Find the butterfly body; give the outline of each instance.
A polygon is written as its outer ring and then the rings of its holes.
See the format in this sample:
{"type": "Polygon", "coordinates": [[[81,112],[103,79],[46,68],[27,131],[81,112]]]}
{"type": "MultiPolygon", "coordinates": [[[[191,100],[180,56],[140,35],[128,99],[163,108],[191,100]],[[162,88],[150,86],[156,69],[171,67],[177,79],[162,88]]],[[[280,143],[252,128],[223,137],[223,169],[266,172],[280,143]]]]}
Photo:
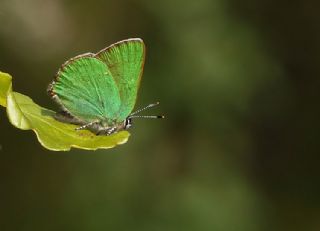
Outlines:
{"type": "Polygon", "coordinates": [[[59,105],[61,110],[55,117],[59,121],[81,125],[76,130],[87,129],[98,135],[108,135],[130,127],[132,123],[131,116],[136,100],[143,69],[145,57],[145,45],[140,38],[124,40],[114,44],[96,53],[86,53],[75,57],[64,63],[57,73],[53,81],[48,87],[48,92],[52,99],[59,105]]]}
{"type": "Polygon", "coordinates": [[[93,121],[88,123],[88,122],[74,117],[67,112],[65,111],[61,111],[57,113],[56,113],[55,117],[58,121],[79,125],[81,126],[75,129],[78,130],[87,129],[94,133],[98,135],[109,135],[113,133],[115,133],[122,130],[130,128],[132,125],[132,120],[131,118],[127,118],[123,121],[122,122],[112,121],[109,119],[104,119],[93,121]]]}

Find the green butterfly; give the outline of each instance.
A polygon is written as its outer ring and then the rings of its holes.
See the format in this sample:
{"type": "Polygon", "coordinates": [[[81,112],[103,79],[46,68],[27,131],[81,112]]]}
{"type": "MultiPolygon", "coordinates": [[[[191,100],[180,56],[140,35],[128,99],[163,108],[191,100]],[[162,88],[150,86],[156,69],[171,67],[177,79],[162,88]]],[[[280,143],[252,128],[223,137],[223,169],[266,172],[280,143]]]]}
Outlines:
{"type": "Polygon", "coordinates": [[[145,59],[145,46],[143,41],[138,38],[133,38],[118,42],[96,53],[86,53],[72,58],[63,64],[57,73],[54,79],[48,87],[47,92],[60,107],[61,111],[55,114],[55,118],[60,121],[80,125],[76,130],[87,129],[98,135],[108,135],[131,127],[132,123],[132,118],[165,118],[162,116],[140,116],[136,114],[146,109],[158,105],[159,103],[151,104],[135,112],[131,113],[134,107],[141,78],[145,59]]]}

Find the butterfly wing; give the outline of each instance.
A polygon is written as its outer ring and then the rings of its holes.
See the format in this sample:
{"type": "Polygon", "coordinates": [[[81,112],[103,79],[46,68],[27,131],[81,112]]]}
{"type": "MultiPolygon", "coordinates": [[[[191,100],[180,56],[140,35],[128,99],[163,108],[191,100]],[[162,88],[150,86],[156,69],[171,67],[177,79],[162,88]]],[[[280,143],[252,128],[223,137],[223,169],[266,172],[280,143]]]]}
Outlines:
{"type": "Polygon", "coordinates": [[[121,41],[110,46],[102,50],[96,54],[96,57],[104,62],[108,67],[118,87],[120,96],[121,103],[117,118],[118,121],[122,121],[130,114],[134,107],[141,78],[143,72],[143,68],[145,59],[145,46],[142,40],[137,38],[138,39],[130,39],[121,41]]]}
{"type": "Polygon", "coordinates": [[[120,107],[120,97],[118,88],[108,69],[107,65],[100,60],[94,57],[94,54],[89,53],[75,57],[68,61],[61,67],[51,85],[49,85],[48,92],[52,97],[62,108],[73,116],[87,122],[104,119],[115,119],[120,107]]]}

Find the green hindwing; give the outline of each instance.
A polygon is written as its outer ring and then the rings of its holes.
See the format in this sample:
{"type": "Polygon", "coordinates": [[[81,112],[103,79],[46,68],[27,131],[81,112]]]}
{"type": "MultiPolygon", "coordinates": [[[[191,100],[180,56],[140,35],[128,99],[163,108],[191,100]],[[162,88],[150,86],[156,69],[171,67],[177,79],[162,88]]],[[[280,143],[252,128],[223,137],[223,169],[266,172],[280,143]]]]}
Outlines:
{"type": "Polygon", "coordinates": [[[60,69],[48,90],[53,99],[60,105],[62,109],[68,112],[73,116],[85,122],[90,122],[100,120],[116,120],[117,118],[120,107],[120,99],[119,90],[113,77],[112,77],[107,65],[100,60],[94,57],[94,54],[89,53],[81,55],[67,61],[60,69]]]}
{"type": "Polygon", "coordinates": [[[117,122],[123,121],[132,111],[135,105],[136,100],[143,69],[145,58],[145,45],[141,39],[135,38],[137,39],[130,39],[121,41],[110,46],[102,50],[95,55],[98,59],[102,60],[108,67],[111,74],[114,79],[119,91],[121,103],[118,113],[117,118],[117,122]]]}

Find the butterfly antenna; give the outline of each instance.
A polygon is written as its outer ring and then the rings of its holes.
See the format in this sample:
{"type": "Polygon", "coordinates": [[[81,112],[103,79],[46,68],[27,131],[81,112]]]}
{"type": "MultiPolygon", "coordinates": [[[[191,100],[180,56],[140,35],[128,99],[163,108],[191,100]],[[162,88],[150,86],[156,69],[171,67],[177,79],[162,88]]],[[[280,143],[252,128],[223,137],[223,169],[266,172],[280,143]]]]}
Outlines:
{"type": "Polygon", "coordinates": [[[130,114],[129,118],[150,118],[155,119],[160,118],[164,118],[164,116],[160,115],[162,116],[151,116],[135,115],[139,113],[140,113],[140,112],[152,107],[154,107],[160,104],[158,103],[160,102],[158,102],[150,104],[145,107],[138,110],[130,114]]]}
{"type": "Polygon", "coordinates": [[[154,107],[160,104],[158,103],[160,102],[158,102],[150,104],[143,108],[139,109],[136,111],[130,114],[130,117],[136,114],[140,113],[140,112],[152,107],[154,107]]]}
{"type": "Polygon", "coordinates": [[[146,118],[155,119],[164,118],[164,116],[163,115],[155,116],[149,116],[138,115],[134,116],[130,116],[129,118],[146,118]]]}

